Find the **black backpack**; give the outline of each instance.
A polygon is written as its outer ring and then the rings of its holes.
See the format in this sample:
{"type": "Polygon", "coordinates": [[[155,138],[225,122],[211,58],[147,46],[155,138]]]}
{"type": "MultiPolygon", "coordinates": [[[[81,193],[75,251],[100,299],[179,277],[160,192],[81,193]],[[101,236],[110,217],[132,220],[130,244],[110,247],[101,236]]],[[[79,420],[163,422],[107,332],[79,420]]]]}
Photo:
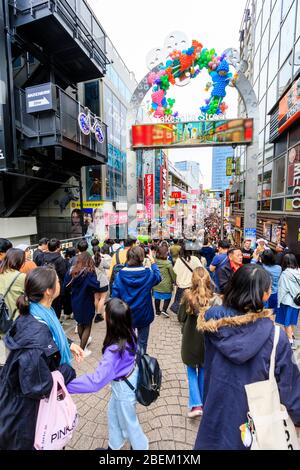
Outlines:
{"type": "Polygon", "coordinates": [[[4,295],[0,293],[0,332],[5,333],[9,330],[13,322],[13,318],[17,309],[16,307],[12,315],[12,318],[10,318],[9,310],[6,304],[5,299],[6,296],[17,279],[20,275],[22,273],[18,273],[9,286],[4,295]]]}
{"type": "Polygon", "coordinates": [[[162,379],[162,372],[159,366],[157,359],[152,357],[147,354],[140,354],[138,361],[138,365],[139,369],[136,390],[126,377],[124,380],[131,390],[135,391],[136,397],[138,402],[144,406],[148,406],[155,401],[156,401],[160,394],[160,390],[162,379]]]}
{"type": "Polygon", "coordinates": [[[113,268],[110,280],[110,286],[112,289],[112,286],[117,275],[125,266],[125,264],[120,263],[119,250],[116,253],[116,263],[114,267],[113,268]]]}

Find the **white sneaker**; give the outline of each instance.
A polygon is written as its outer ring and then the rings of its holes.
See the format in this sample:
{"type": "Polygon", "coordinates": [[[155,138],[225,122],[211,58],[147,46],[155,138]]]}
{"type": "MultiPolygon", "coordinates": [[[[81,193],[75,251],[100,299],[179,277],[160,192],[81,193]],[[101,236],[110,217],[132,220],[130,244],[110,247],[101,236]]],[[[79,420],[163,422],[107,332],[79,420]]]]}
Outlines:
{"type": "Polygon", "coordinates": [[[92,351],[88,349],[87,348],[86,346],[83,352],[83,356],[86,357],[87,357],[92,354],[92,351]]]}
{"type": "Polygon", "coordinates": [[[167,312],[163,311],[161,311],[161,314],[167,318],[169,318],[169,314],[167,312]]]}
{"type": "Polygon", "coordinates": [[[78,324],[76,324],[74,332],[76,334],[78,334],[78,324]]]}
{"type": "Polygon", "coordinates": [[[86,346],[87,347],[92,341],[92,336],[89,336],[86,346]]]}

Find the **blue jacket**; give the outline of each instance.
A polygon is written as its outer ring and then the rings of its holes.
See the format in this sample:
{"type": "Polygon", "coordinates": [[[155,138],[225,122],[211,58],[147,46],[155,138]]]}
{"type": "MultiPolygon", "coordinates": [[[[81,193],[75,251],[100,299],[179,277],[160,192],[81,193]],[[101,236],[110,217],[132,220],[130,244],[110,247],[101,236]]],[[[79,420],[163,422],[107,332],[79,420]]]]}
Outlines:
{"type": "Polygon", "coordinates": [[[95,312],[95,307],[94,294],[100,291],[100,285],[97,279],[96,273],[92,272],[83,272],[72,279],[70,272],[68,272],[65,277],[64,284],[64,289],[71,289],[71,296],[72,308],[75,320],[80,324],[88,324],[92,323],[95,312]]]}
{"type": "Polygon", "coordinates": [[[32,450],[33,448],[38,410],[41,399],[50,394],[53,384],[51,372],[58,369],[63,375],[66,384],[76,377],[74,369],[67,364],[60,365],[60,353],[47,325],[36,320],[31,314],[18,317],[4,339],[6,347],[10,353],[0,375],[0,450],[32,450]]]}
{"type": "MultiPolygon", "coordinates": [[[[195,450],[245,450],[241,437],[240,426],[247,421],[248,404],[244,385],[268,379],[270,358],[273,345],[274,333],[274,323],[267,317],[268,311],[258,314],[239,315],[239,313],[223,306],[213,307],[207,311],[203,322],[198,324],[205,333],[205,354],[204,371],[205,375],[204,396],[204,410],[195,445],[195,450]]],[[[300,426],[300,373],[298,367],[293,361],[292,351],[286,333],[281,330],[276,352],[275,375],[278,385],[281,401],[286,407],[291,418],[296,425],[300,426]]]]}
{"type": "Polygon", "coordinates": [[[113,284],[112,291],[112,297],[120,298],[130,306],[132,315],[132,326],[135,328],[141,328],[149,325],[154,319],[154,314],[152,298],[152,288],[161,282],[161,277],[159,269],[156,264],[152,264],[151,268],[144,267],[132,268],[127,266],[118,273],[113,284]]]}

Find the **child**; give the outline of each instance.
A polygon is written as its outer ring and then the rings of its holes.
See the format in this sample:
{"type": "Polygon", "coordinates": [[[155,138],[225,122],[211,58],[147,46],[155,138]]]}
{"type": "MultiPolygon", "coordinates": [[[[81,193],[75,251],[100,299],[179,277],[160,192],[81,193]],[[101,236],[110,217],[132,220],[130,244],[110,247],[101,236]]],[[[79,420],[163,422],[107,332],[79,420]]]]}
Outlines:
{"type": "Polygon", "coordinates": [[[131,325],[131,314],[130,309],[126,303],[117,298],[113,298],[106,304],[105,313],[105,317],[107,328],[106,336],[104,340],[102,351],[103,356],[95,372],[91,374],[86,374],[74,380],[68,384],[68,390],[71,394],[78,393],[86,393],[97,392],[110,382],[112,386],[112,395],[108,407],[108,449],[115,450],[120,450],[128,438],[133,450],[148,450],[148,440],[143,431],[139,423],[136,412],[136,398],[135,394],[123,379],[126,377],[135,388],[137,384],[138,368],[135,363],[136,348],[137,340],[131,325]]]}
{"type": "Polygon", "coordinates": [[[178,320],[183,323],[182,332],[183,333],[181,354],[183,363],[187,366],[187,370],[189,390],[189,408],[188,417],[193,418],[202,415],[203,409],[204,368],[203,370],[204,356],[204,336],[202,332],[197,331],[197,321],[198,317],[203,318],[206,310],[211,306],[222,303],[219,297],[213,293],[212,285],[210,275],[204,267],[199,267],[194,270],[192,277],[192,284],[191,288],[185,291],[178,315],[178,320]]]}

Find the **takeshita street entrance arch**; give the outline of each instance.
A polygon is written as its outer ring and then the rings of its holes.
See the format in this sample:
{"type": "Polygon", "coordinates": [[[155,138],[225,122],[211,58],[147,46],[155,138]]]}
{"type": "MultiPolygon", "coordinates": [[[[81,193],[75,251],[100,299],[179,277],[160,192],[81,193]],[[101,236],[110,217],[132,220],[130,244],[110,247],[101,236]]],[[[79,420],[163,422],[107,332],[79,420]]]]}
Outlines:
{"type": "MultiPolygon", "coordinates": [[[[167,47],[169,59],[165,65],[158,53],[150,63],[153,67],[138,85],[132,97],[127,115],[128,142],[127,157],[128,218],[129,234],[134,233],[137,227],[136,212],[137,190],[136,153],[132,145],[132,128],[137,122],[138,112],[147,93],[152,86],[152,104],[149,112],[167,122],[170,115],[175,122],[179,119],[178,113],[173,111],[175,100],[166,96],[171,84],[180,84],[186,80],[196,77],[202,69],[207,69],[212,79],[212,83],[208,84],[207,90],[212,87],[211,96],[200,109],[201,113],[198,124],[205,128],[205,124],[201,124],[209,114],[209,123],[214,122],[221,124],[220,119],[227,108],[224,101],[227,86],[235,86],[244,104],[246,117],[252,123],[251,142],[246,140],[235,142],[223,141],[222,145],[239,145],[248,144],[246,154],[245,202],[244,211],[244,237],[248,238],[250,233],[255,233],[257,218],[257,185],[258,163],[258,137],[259,121],[258,102],[253,88],[244,73],[247,68],[247,64],[240,60],[238,51],[234,49],[228,49],[218,57],[214,50],[209,51],[196,41],[192,41],[192,46],[182,52],[178,51],[178,41],[175,33],[168,36],[174,39],[173,44],[167,47]],[[234,77],[229,71],[229,64],[237,71],[234,77]],[[214,115],[218,120],[211,119],[214,115]]],[[[192,142],[193,146],[214,145],[216,143],[207,141],[199,143],[192,142]]],[[[152,147],[147,141],[145,146],[140,142],[139,148],[147,148],[152,147]]],[[[155,148],[164,148],[169,146],[163,143],[155,148]]],[[[165,125],[170,127],[170,123],[164,122],[157,125],[165,125]]],[[[184,143],[180,142],[179,147],[184,148],[184,143]]],[[[141,125],[134,128],[133,133],[138,129],[141,125]]],[[[152,52],[152,58],[158,50],[152,52]]],[[[176,135],[173,140],[178,140],[176,135]]],[[[173,143],[170,147],[174,147],[173,143]]]]}

